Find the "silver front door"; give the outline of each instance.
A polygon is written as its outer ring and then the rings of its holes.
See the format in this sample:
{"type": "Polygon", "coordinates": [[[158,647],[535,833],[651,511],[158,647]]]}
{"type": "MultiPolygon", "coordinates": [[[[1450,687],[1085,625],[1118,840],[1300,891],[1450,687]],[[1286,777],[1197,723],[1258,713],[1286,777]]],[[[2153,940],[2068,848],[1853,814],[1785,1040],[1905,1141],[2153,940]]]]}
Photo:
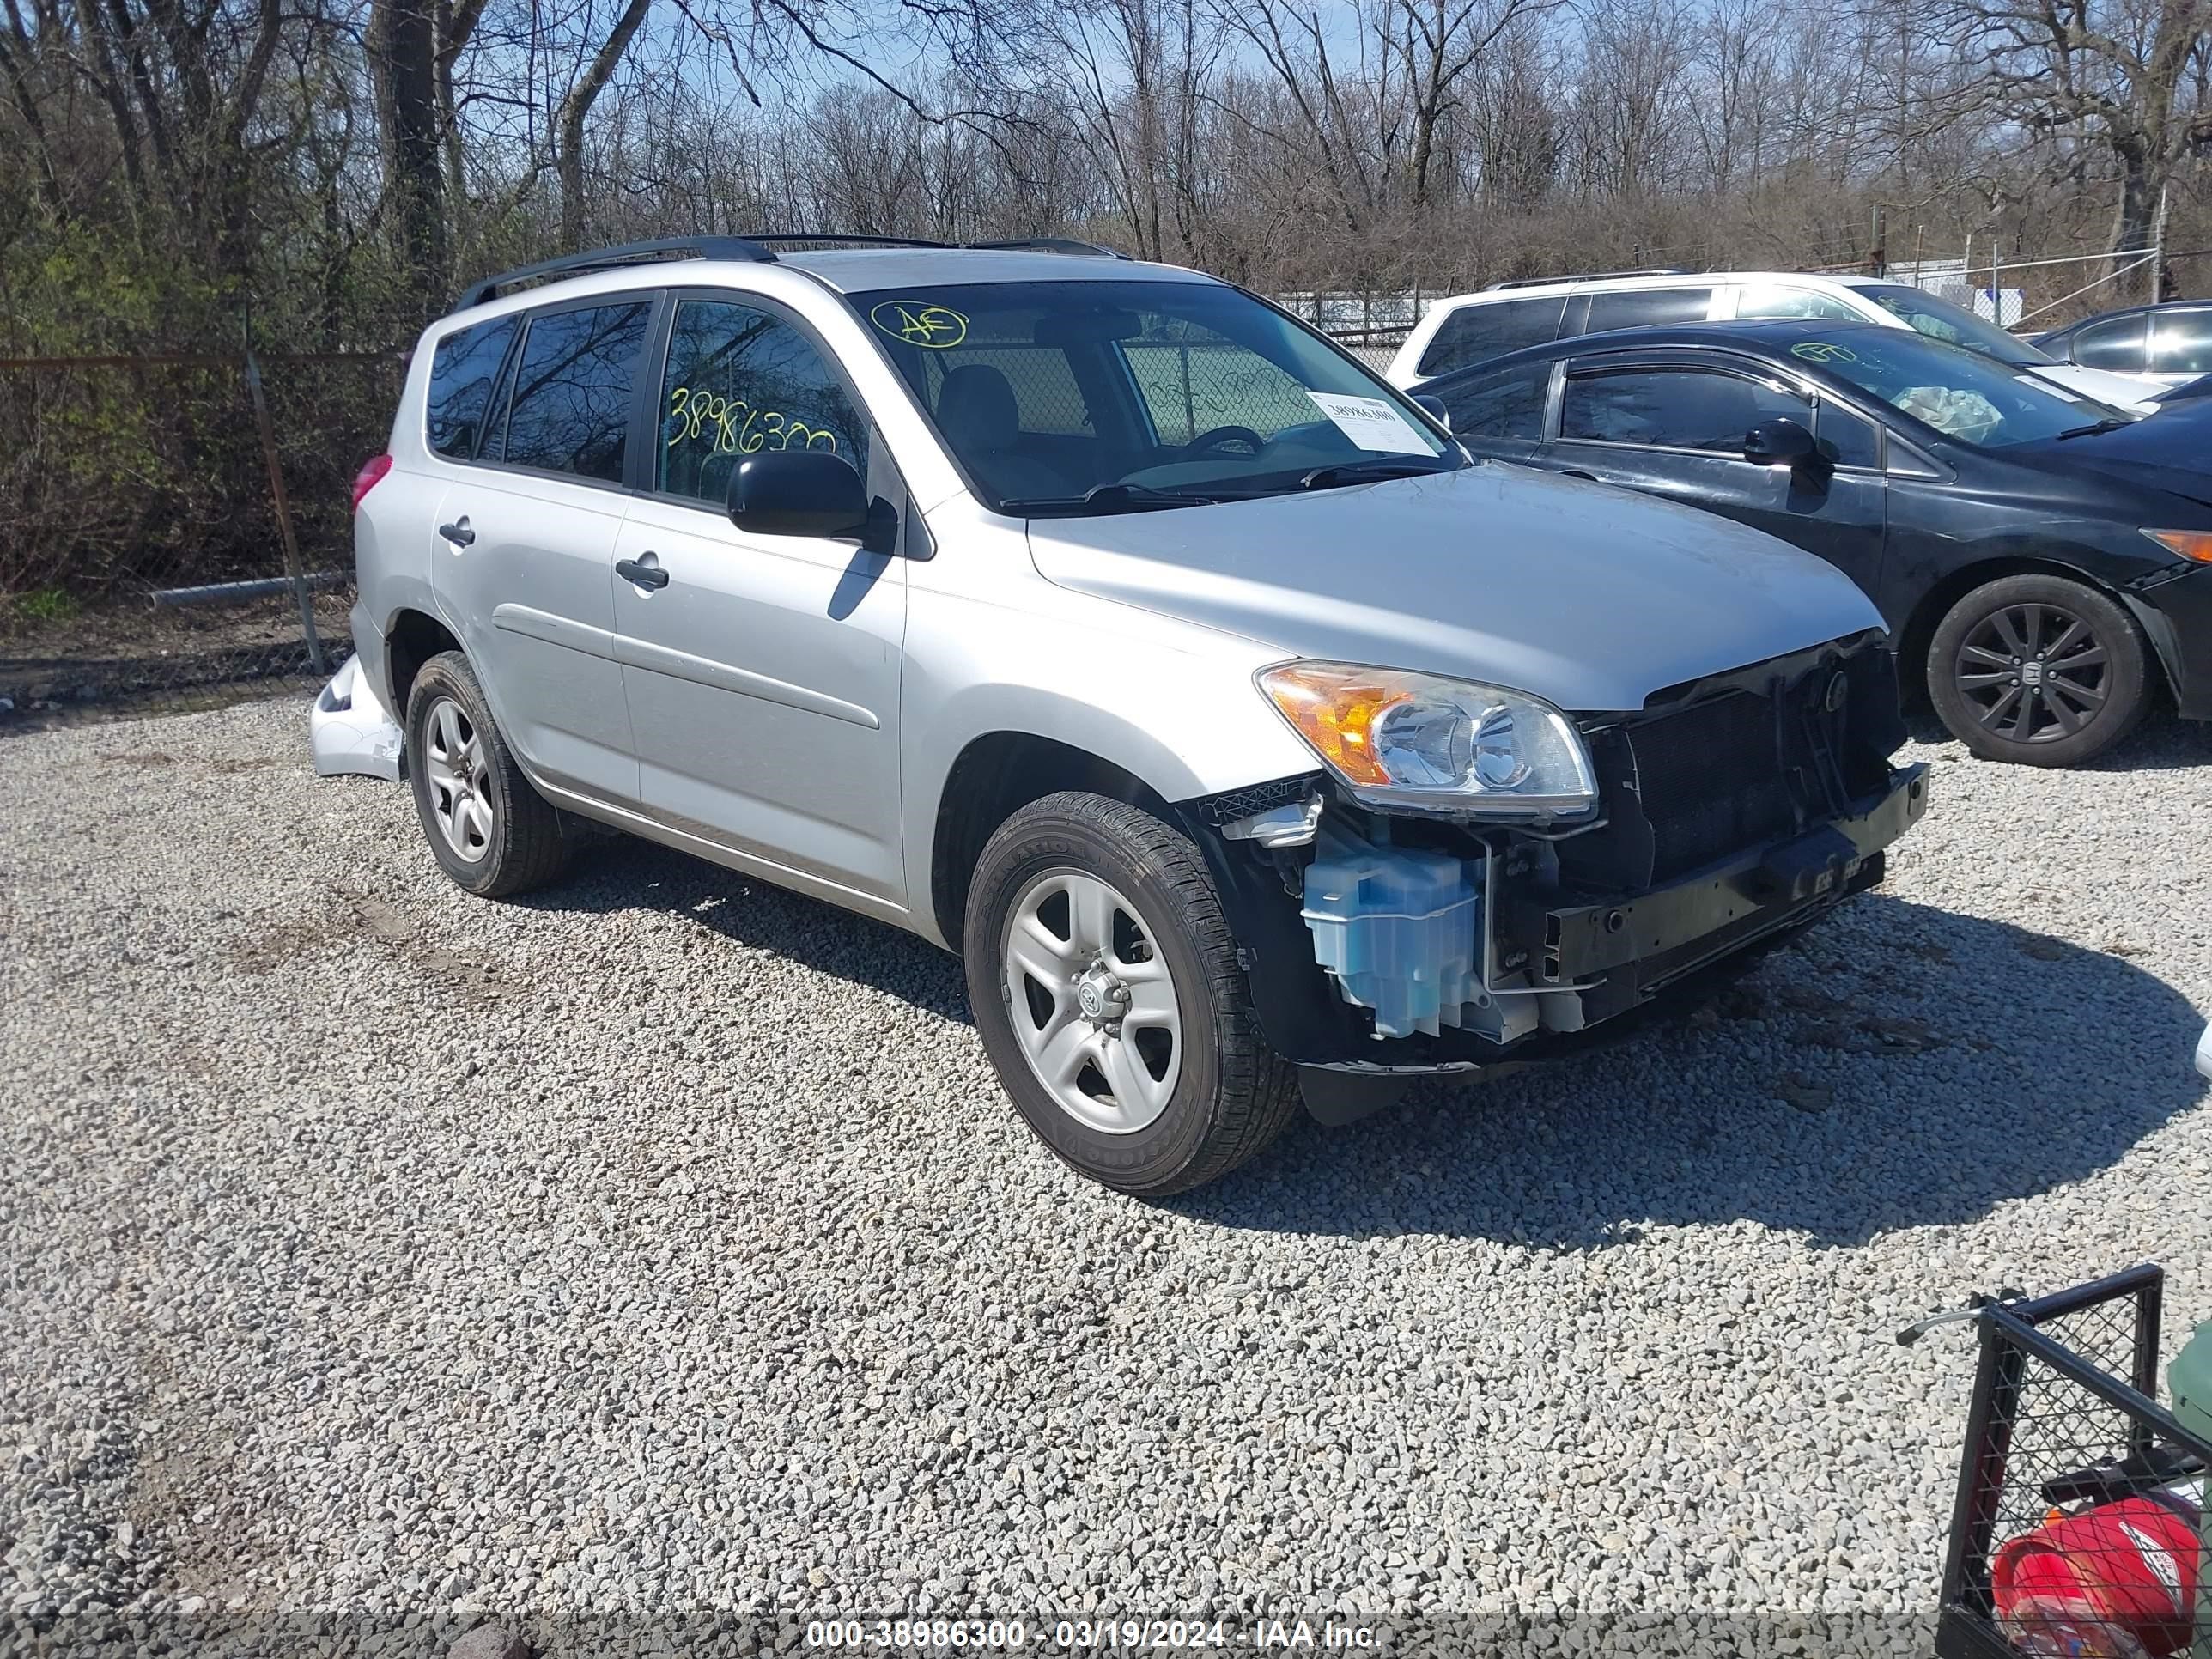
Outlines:
{"type": "Polygon", "coordinates": [[[847,456],[866,475],[868,429],[853,394],[810,337],[787,318],[762,307],[698,296],[679,300],[672,323],[651,495],[635,499],[617,538],[615,558],[642,578],[616,577],[616,626],[645,809],[662,822],[751,855],[896,904],[906,901],[900,825],[899,718],[906,592],[903,562],[840,539],[744,535],[732,526],[721,506],[737,460],[767,447],[808,447],[847,456]]]}

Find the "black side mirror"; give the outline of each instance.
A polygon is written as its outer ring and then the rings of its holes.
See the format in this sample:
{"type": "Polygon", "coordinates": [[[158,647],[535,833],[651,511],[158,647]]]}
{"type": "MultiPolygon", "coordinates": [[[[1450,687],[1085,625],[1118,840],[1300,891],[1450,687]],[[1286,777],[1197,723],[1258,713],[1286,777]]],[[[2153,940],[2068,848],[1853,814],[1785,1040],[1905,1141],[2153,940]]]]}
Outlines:
{"type": "Polygon", "coordinates": [[[1452,431],[1452,422],[1449,409],[1443,399],[1431,394],[1413,393],[1410,400],[1431,416],[1447,434],[1452,431]]]}
{"type": "Polygon", "coordinates": [[[852,464],[842,456],[817,450],[763,451],[740,459],[731,473],[726,500],[730,519],[740,529],[763,535],[843,538],[866,537],[872,520],[864,482],[852,464]]]}
{"type": "Polygon", "coordinates": [[[1743,453],[1745,460],[1759,465],[1788,465],[1794,467],[1817,459],[1818,452],[1813,434],[1801,423],[1785,417],[1766,420],[1751,428],[1744,438],[1743,453]]]}

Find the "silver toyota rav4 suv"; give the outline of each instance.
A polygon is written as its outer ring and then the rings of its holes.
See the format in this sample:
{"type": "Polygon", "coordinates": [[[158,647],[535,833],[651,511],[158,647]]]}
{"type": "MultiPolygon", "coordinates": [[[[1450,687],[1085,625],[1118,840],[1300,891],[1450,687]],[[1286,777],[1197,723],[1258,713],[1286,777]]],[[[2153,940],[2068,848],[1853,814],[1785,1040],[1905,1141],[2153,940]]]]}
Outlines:
{"type": "Polygon", "coordinates": [[[405,766],[431,852],[463,888],[498,897],[550,881],[595,826],[614,826],[896,925],[962,953],[974,1018],[1009,1095],[1039,1138],[1077,1170],[1126,1192],[1164,1195],[1217,1177],[1267,1145],[1304,1098],[1325,1121],[1356,1115],[1419,1073],[1484,1073],[1552,1055],[1673,1008],[1882,875],[1884,851],[1923,810],[1923,769],[1889,764],[1902,736],[1891,659],[1872,604],[1827,563],[1726,520],[1589,483],[1470,460],[1427,412],[1288,314],[1226,283],[1077,245],[826,247],[819,237],[641,244],[490,279],[425,332],[389,442],[357,482],[359,672],[404,721],[405,766]]]}

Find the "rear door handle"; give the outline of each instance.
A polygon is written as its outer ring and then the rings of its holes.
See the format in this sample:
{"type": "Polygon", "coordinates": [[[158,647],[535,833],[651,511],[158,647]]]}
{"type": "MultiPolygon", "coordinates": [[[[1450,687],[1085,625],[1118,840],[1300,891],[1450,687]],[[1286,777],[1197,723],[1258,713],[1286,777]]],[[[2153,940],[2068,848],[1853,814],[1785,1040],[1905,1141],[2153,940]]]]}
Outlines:
{"type": "Polygon", "coordinates": [[[614,568],[617,574],[640,586],[656,591],[665,587],[671,580],[670,574],[660,567],[654,554],[649,551],[643,556],[644,561],[628,559],[618,561],[614,568]]]}
{"type": "Polygon", "coordinates": [[[476,538],[476,533],[471,526],[468,518],[465,515],[452,523],[440,526],[437,530],[441,537],[457,546],[465,547],[472,544],[476,538]]]}

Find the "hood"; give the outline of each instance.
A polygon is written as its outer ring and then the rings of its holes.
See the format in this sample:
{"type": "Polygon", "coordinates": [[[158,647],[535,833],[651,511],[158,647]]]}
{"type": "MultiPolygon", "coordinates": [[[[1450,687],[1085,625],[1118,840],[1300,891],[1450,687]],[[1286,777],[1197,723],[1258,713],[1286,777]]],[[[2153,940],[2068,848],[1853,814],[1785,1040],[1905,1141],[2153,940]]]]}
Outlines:
{"type": "Polygon", "coordinates": [[[2026,364],[2021,366],[2063,386],[2107,404],[2132,411],[2147,413],[2158,408],[2162,388],[2136,379],[2108,371],[2062,362],[2026,364]]]}
{"type": "Polygon", "coordinates": [[[2202,504],[2212,505],[2212,400],[2190,400],[2163,410],[2149,417],[2110,431],[2033,445],[2038,455],[2137,486],[2160,489],[2202,504]]]}
{"type": "Polygon", "coordinates": [[[1031,520],[1030,547],[1040,574],[1060,586],[1260,641],[1291,654],[1479,679],[1533,693],[1572,712],[1638,710],[1653,691],[1881,626],[1878,611],[1848,578],[1817,557],[1726,519],[1614,489],[1496,463],[1448,473],[1247,501],[1090,519],[1031,520]]]}

